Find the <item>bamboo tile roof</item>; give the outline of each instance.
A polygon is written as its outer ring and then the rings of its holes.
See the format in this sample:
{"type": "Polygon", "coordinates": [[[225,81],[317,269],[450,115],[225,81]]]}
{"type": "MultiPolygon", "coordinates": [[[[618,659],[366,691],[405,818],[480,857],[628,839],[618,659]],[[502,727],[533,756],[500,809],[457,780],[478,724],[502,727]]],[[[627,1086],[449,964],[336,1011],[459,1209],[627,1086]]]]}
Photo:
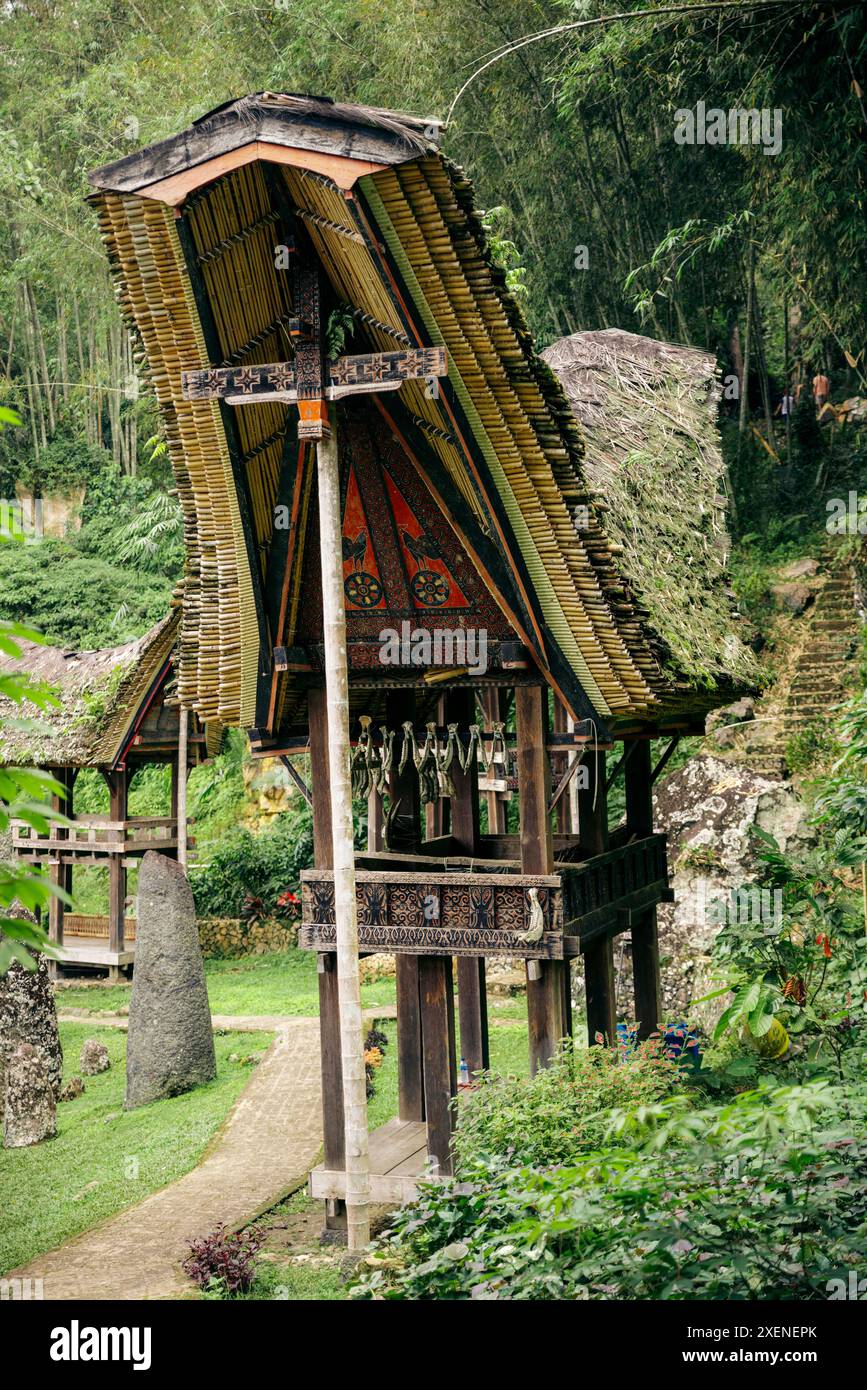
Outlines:
{"type": "Polygon", "coordinates": [[[0,697],[0,765],[112,768],[123,748],[136,719],[170,657],[178,636],[179,614],[176,609],[141,638],[115,647],[77,652],[22,641],[19,659],[1,658],[3,671],[23,673],[52,689],[60,706],[40,711],[25,703],[18,705],[0,697]]]}
{"type": "MultiPolygon", "coordinates": [[[[179,698],[208,722],[253,725],[262,630],[256,592],[265,583],[289,407],[271,401],[234,410],[234,444],[218,402],[183,400],[180,372],[213,366],[281,361],[292,353],[286,323],[292,312],[290,278],[274,267],[287,213],[302,227],[322,265],[332,302],[352,317],[353,351],[391,350],[400,345],[445,345],[449,377],[436,394],[415,380],[400,388],[400,411],[421,432],[478,527],[498,547],[515,580],[523,635],[543,670],[573,708],[588,704],[609,724],[713,706],[748,681],[749,661],[733,629],[720,641],[725,580],[721,556],[704,540],[694,550],[695,574],[670,606],[684,629],[669,619],[646,570],[665,561],[665,534],[649,535],[660,519],[656,506],[642,535],[643,557],[624,538],[631,514],[625,506],[606,511],[604,465],[597,460],[598,429],[586,460],[584,435],[557,374],[559,362],[539,356],[500,267],[493,263],[468,179],[440,151],[436,122],[304,96],[263,93],[220,107],[177,136],[92,173],[96,208],[123,312],[135,332],[160,405],[184,513],[187,557],[178,663],[179,698]],[[698,607],[712,622],[689,618],[702,569],[714,597],[698,607]],[[239,504],[239,469],[249,504],[239,504]]],[[[670,452],[655,460],[671,484],[692,465],[658,430],[647,447],[670,452]]],[[[713,462],[691,478],[689,496],[711,509],[719,475],[713,462]]],[[[710,420],[703,439],[714,459],[716,447],[710,420]]],[[[638,469],[629,475],[641,492],[638,469]]]]}

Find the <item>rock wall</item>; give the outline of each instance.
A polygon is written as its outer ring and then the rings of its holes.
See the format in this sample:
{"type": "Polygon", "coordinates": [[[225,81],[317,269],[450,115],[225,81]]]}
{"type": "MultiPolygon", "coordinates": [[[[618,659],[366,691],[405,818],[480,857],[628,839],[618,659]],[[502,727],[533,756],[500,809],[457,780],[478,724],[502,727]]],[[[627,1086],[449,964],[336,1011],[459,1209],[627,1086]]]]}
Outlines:
{"type": "Polygon", "coordinates": [[[814,836],[805,819],[805,809],[791,783],[765,777],[751,769],[702,753],[662,781],[654,797],[656,827],[669,835],[669,861],[676,902],[658,909],[664,1013],[683,1015],[691,999],[699,998],[713,987],[708,972],[710,952],[718,928],[707,908],[716,900],[727,901],[732,890],[755,882],[758,863],[749,827],[755,825],[773,835],[783,850],[794,853],[810,844],[814,836]]]}
{"type": "Polygon", "coordinates": [[[197,922],[200,944],[203,955],[207,957],[232,958],[284,951],[294,946],[297,940],[297,926],[277,919],[267,919],[261,922],[251,923],[235,918],[199,918],[197,922]]]}

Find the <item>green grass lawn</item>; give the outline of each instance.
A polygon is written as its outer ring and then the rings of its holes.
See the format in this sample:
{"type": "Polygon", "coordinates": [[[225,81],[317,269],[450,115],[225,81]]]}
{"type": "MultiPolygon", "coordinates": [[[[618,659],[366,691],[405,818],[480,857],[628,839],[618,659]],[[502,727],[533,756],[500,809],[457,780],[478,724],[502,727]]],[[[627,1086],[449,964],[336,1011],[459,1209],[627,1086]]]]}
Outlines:
{"type": "MultiPolygon", "coordinates": [[[[228,960],[206,959],[205,966],[210,1003],[212,1013],[226,1015],[273,1015],[318,1016],[318,985],[315,952],[294,949],[285,952],[228,960]]],[[[131,985],[89,986],[58,989],[58,1009],[86,1009],[94,1013],[112,1012],[129,1006],[131,985]]],[[[362,988],[362,1003],[367,1009],[395,1003],[394,979],[385,979],[362,988]]]]}
{"type": "MultiPolygon", "coordinates": [[[[0,1224],[0,1272],[5,1272],[58,1245],[182,1176],[197,1164],[251,1075],[251,1066],[227,1060],[232,1053],[244,1057],[264,1051],[272,1040],[269,1033],[228,1033],[215,1036],[217,1079],[187,1094],[123,1113],[126,1034],[103,1027],[97,1034],[109,1049],[112,1069],[98,1076],[85,1078],[86,1090],[79,1099],[58,1105],[58,1137],[25,1149],[0,1149],[0,1191],[3,1197],[0,1224]]],[[[77,1073],[82,1043],[95,1031],[86,1023],[60,1025],[64,1054],[64,1080],[77,1073]]]]}

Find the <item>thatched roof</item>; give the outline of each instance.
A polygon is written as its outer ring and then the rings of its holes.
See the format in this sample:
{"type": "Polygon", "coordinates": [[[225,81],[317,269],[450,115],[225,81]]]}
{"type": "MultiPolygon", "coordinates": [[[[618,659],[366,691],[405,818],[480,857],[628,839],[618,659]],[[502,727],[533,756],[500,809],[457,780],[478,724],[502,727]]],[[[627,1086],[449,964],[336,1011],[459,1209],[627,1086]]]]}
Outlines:
{"type": "Polygon", "coordinates": [[[1,658],[0,669],[22,673],[51,687],[61,704],[40,712],[24,701],[20,706],[0,698],[0,764],[68,767],[113,767],[137,716],[169,658],[177,639],[179,614],[175,611],[139,639],[115,647],[75,653],[22,641],[20,659],[1,658]]]}
{"type": "Polygon", "coordinates": [[[238,443],[231,448],[223,414],[212,401],[183,400],[181,373],[221,362],[279,362],[292,350],[281,324],[292,311],[290,277],[275,270],[274,246],[288,211],[309,238],[336,301],[354,310],[354,350],[393,350],[396,344],[446,346],[449,374],[437,395],[419,381],[406,382],[394,409],[426,442],[479,532],[496,551],[518,597],[516,627],[550,680],[576,712],[592,708],[602,720],[654,717],[683,704],[694,688],[696,710],[725,696],[707,694],[717,679],[726,692],[741,678],[739,647],[730,660],[717,632],[702,661],[696,649],[687,664],[623,578],[602,510],[594,509],[582,463],[584,439],[557,377],[537,354],[525,322],[491,256],[468,179],[437,151],[438,128],[419,119],[308,97],[263,93],[222,107],[177,136],[92,173],[93,195],[124,315],[140,340],[160,404],[185,516],[188,559],[179,658],[179,696],[205,720],[254,725],[262,623],[255,570],[262,565],[265,590],[289,406],[268,402],[234,411],[238,443]]]}
{"type": "Polygon", "coordinates": [[[716,358],[700,349],[671,344],[615,329],[564,337],[541,354],[561,382],[587,443],[583,469],[607,536],[618,549],[617,566],[623,581],[645,611],[644,626],[655,648],[663,678],[688,691],[705,686],[711,696],[718,686],[752,684],[756,675],[754,656],[739,637],[740,621],[730,589],[726,569],[730,545],[726,527],[725,477],[717,419],[719,389],[716,358]]]}

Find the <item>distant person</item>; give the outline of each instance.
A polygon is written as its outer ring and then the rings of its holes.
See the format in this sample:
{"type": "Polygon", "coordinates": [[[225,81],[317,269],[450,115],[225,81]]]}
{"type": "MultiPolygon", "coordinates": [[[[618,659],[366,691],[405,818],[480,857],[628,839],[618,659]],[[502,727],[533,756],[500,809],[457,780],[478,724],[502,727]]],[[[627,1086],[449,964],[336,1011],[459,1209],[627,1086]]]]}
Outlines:
{"type": "Polygon", "coordinates": [[[812,385],[814,400],[817,411],[820,413],[823,407],[827,402],[830,394],[830,381],[827,375],[819,371],[813,378],[812,385]]]}
{"type": "Polygon", "coordinates": [[[789,392],[785,392],[781,398],[775,414],[780,414],[785,421],[794,413],[796,397],[789,392]]]}

